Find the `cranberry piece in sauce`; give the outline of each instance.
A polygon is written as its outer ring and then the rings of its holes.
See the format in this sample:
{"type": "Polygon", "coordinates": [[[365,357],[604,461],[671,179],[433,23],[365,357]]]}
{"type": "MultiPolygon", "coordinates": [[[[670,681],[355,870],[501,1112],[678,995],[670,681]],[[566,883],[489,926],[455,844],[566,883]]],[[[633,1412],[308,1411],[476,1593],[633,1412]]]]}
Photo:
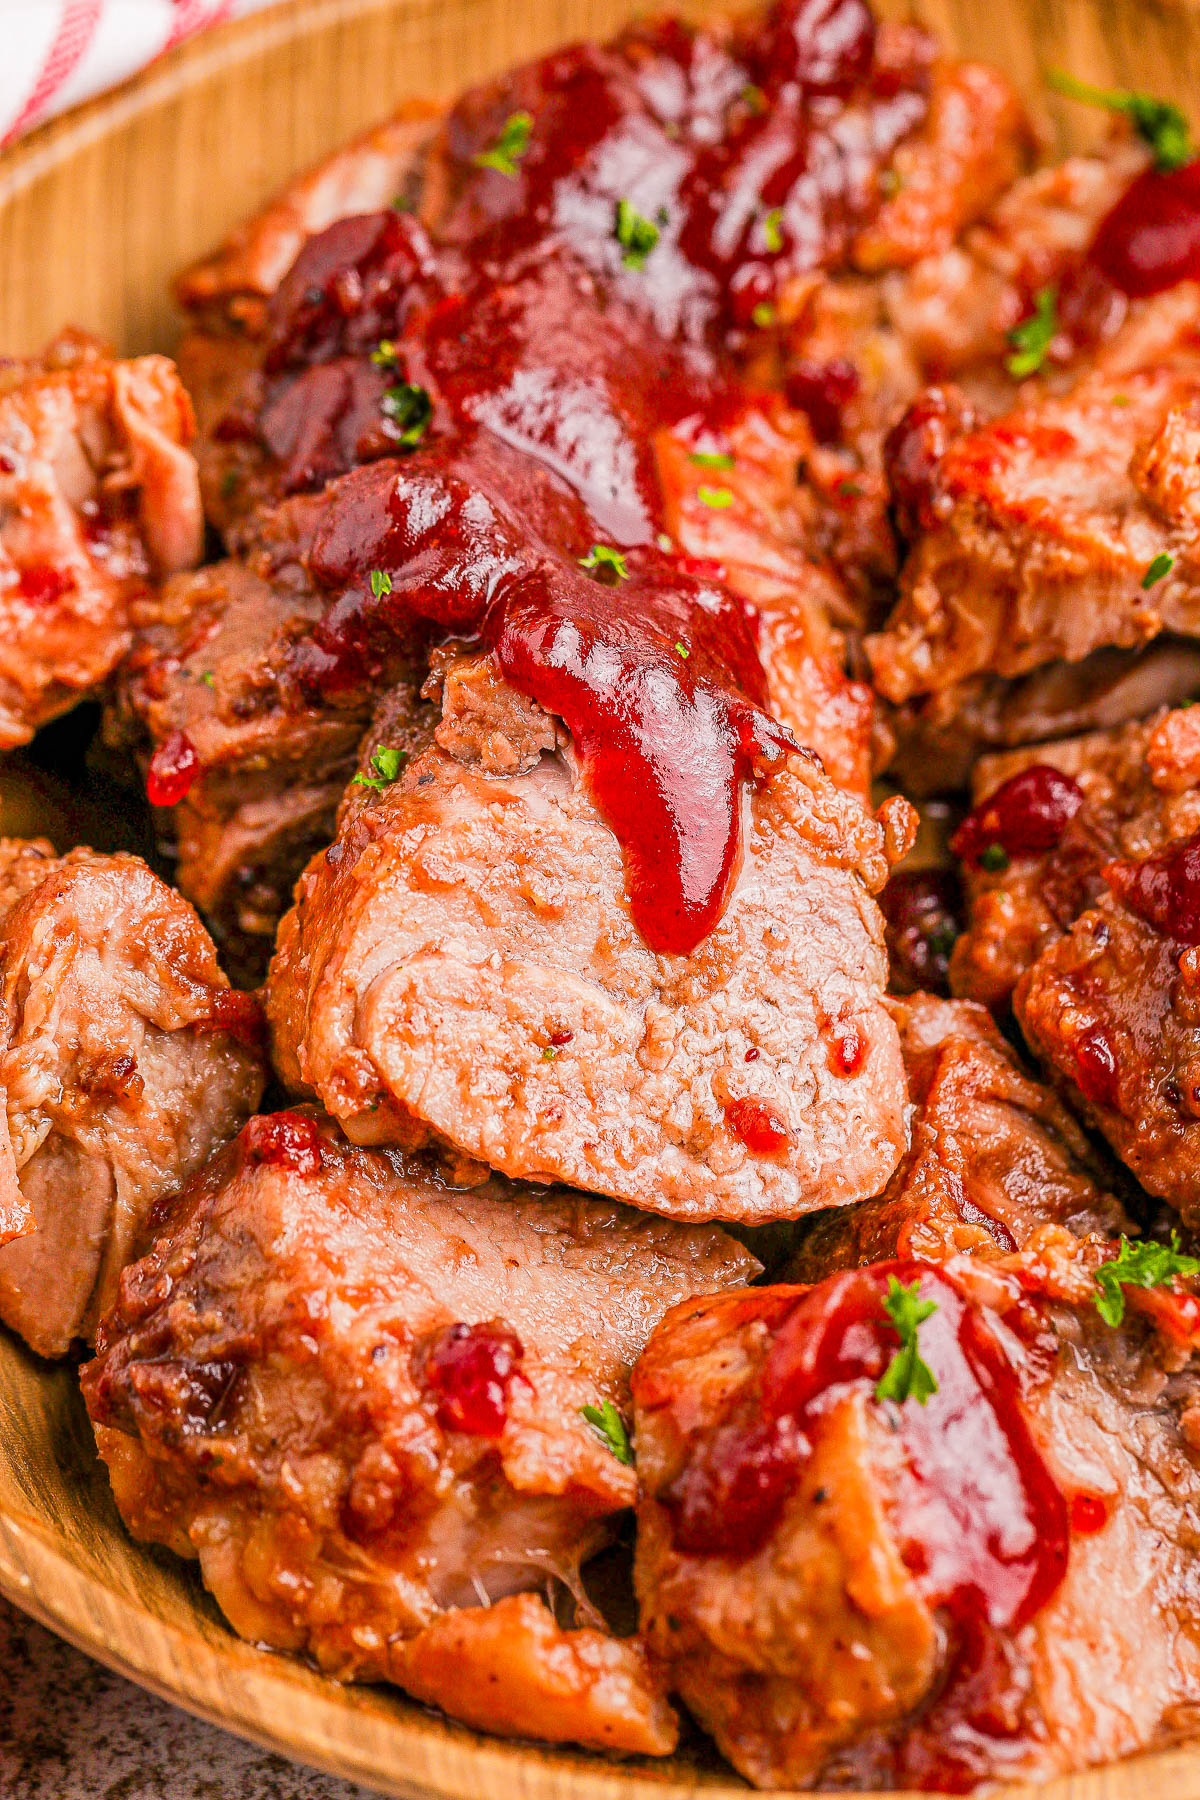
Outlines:
{"type": "Polygon", "coordinates": [[[307,1178],[319,1174],[322,1164],[322,1142],[320,1130],[314,1119],[286,1111],[252,1118],[243,1129],[242,1144],[246,1160],[284,1169],[307,1178]]]}
{"type": "Polygon", "coordinates": [[[775,15],[774,41],[767,70],[768,84],[797,82],[806,94],[844,97],[869,74],[874,58],[876,29],[874,17],[866,0],[783,0],[775,15]]]}
{"type": "Polygon", "coordinates": [[[1200,944],[1200,833],[1196,833],[1168,853],[1136,862],[1118,860],[1108,864],[1102,871],[1105,881],[1126,907],[1148,922],[1158,931],[1188,945],[1200,944]]]}
{"type": "Polygon", "coordinates": [[[1116,1108],[1119,1098],[1119,1067],[1115,1049],[1103,1025],[1097,1022],[1085,1028],[1075,1039],[1072,1045],[1078,1085],[1085,1098],[1100,1106],[1116,1108]]]}
{"type": "Polygon", "coordinates": [[[814,435],[819,442],[830,444],[840,441],[843,434],[842,419],[844,410],[857,393],[860,385],[858,371],[844,358],[834,358],[824,364],[798,358],[790,367],[784,387],[789,402],[808,416],[814,435]]]}
{"type": "Polygon", "coordinates": [[[781,1152],[794,1142],[793,1135],[785,1120],[764,1102],[756,1098],[747,1096],[734,1099],[725,1103],[724,1110],[727,1123],[732,1134],[755,1154],[771,1155],[781,1152]]]}
{"type": "Polygon", "coordinates": [[[955,873],[949,870],[900,871],[891,877],[878,900],[884,917],[893,991],[904,993],[926,990],[947,994],[950,952],[961,929],[961,886],[955,873]]]}
{"type": "Polygon", "coordinates": [[[47,565],[37,565],[22,569],[17,586],[21,597],[35,605],[51,605],[75,587],[74,576],[47,565]]]}
{"type": "Polygon", "coordinates": [[[174,806],[184,799],[201,772],[200,757],[190,739],[180,730],[172,730],[152,754],[146,777],[146,796],[152,805],[165,807],[174,806]]]}
{"type": "Polygon", "coordinates": [[[974,429],[975,414],[958,390],[930,387],[917,398],[887,435],[884,445],[884,466],[897,530],[903,538],[910,540],[936,524],[935,504],[937,467],[954,439],[974,429]]]}
{"type": "Polygon", "coordinates": [[[266,1041],[266,1020],[261,1001],[256,994],[231,988],[214,991],[208,1013],[194,1021],[197,1029],[223,1032],[250,1048],[262,1048],[266,1041]]]}
{"type": "Polygon", "coordinates": [[[444,1331],[431,1348],[425,1369],[426,1384],[438,1399],[437,1418],[442,1428],[492,1439],[500,1438],[507,1420],[511,1385],[518,1376],[525,1350],[514,1330],[499,1323],[469,1325],[460,1321],[444,1331]]]}
{"type": "Polygon", "coordinates": [[[1000,850],[1005,858],[1043,854],[1057,847],[1069,822],[1084,804],[1084,793],[1076,781],[1050,765],[1038,764],[1023,770],[1006,781],[969,814],[952,837],[951,849],[971,867],[987,866],[989,850],[1000,850]]]}
{"type": "Polygon", "coordinates": [[[1088,257],[1119,291],[1134,299],[1157,294],[1183,281],[1200,278],[1200,159],[1173,170],[1148,169],[1136,178],[1098,226],[1088,257]]]}

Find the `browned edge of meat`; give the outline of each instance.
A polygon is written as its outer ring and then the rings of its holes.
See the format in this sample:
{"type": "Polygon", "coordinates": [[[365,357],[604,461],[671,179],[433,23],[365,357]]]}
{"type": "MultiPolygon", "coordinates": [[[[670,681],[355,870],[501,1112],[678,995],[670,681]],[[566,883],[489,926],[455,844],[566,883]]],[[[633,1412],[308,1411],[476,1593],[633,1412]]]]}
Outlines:
{"type": "Polygon", "coordinates": [[[606,1407],[629,1418],[629,1371],[653,1326],[677,1299],[750,1280],[759,1264],[715,1227],[678,1225],[560,1190],[532,1191],[496,1179],[464,1192],[448,1188],[416,1161],[354,1147],[321,1115],[308,1111],[261,1116],[180,1197],[145,1260],[127,1270],[82,1384],[121,1512],[135,1534],[199,1559],[204,1578],[236,1630],[253,1640],[308,1653],[338,1679],[391,1680],[479,1728],[655,1755],[673,1749],[677,1727],[640,1643],[609,1637],[579,1585],[579,1564],[607,1542],[637,1488],[619,1426],[599,1432],[581,1409],[606,1407]],[[557,1588],[576,1597],[580,1628],[564,1631],[539,1595],[557,1588]]]}

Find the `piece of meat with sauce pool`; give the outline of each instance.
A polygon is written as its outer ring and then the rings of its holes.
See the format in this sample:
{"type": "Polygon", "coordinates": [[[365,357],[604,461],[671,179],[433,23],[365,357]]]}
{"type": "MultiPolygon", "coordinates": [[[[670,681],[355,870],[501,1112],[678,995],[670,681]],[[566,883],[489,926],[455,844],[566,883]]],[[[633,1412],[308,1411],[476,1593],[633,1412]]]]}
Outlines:
{"type": "Polygon", "coordinates": [[[629,1371],[654,1326],[677,1300],[751,1280],[760,1265],[716,1227],[678,1225],[560,1190],[527,1190],[496,1180],[461,1192],[445,1186],[417,1161],[352,1147],[329,1121],[308,1110],[259,1116],[172,1207],[148,1256],[126,1271],[82,1386],[121,1513],[135,1534],[199,1560],[204,1579],[238,1632],[256,1641],[307,1653],[339,1680],[388,1680],[480,1729],[655,1756],[674,1749],[678,1727],[642,1644],[609,1634],[580,1581],[580,1565],[609,1542],[637,1490],[628,1437],[629,1371]]]}
{"type": "Polygon", "coordinates": [[[117,362],[98,342],[79,332],[66,331],[33,360],[0,359],[0,750],[23,744],[43,725],[98,691],[130,647],[133,608],[155,582],[200,561],[204,529],[196,465],[187,447],[192,428],[192,408],[172,362],[160,355],[117,362]]]}
{"type": "Polygon", "coordinates": [[[1200,1624],[1194,1591],[1198,1300],[1169,1279],[1200,1264],[1110,1234],[1131,1229],[1082,1134],[1052,1096],[1024,1073],[980,1008],[918,995],[897,1003],[917,1107],[911,1151],[881,1200],[815,1220],[784,1274],[803,1284],[759,1288],[679,1306],[656,1331],[633,1376],[640,1499],[636,1571],[643,1631],[677,1691],[741,1773],[759,1785],[965,1790],[992,1779],[1038,1779],[1167,1741],[1200,1695],[1200,1624]]]}
{"type": "Polygon", "coordinates": [[[430,687],[441,699],[415,722],[405,693],[370,734],[331,849],[313,859],[282,928],[266,991],[277,1070],[296,1092],[314,1091],[357,1142],[443,1145],[518,1178],[558,1179],[673,1216],[761,1223],[868,1196],[885,1182],[905,1146],[905,1090],[896,1029],[883,1006],[882,922],[870,897],[889,869],[889,832],[805,758],[749,794],[741,867],[719,921],[687,955],[647,943],[646,912],[631,917],[619,844],[591,802],[574,748],[555,719],[510,690],[488,656],[446,656],[430,687]]]}
{"type": "Polygon", "coordinates": [[[76,1338],[93,1339],[99,1313],[112,1302],[121,1270],[142,1248],[151,1212],[241,1127],[264,1091],[262,1015],[253,997],[230,988],[194,909],[135,857],[75,850],[60,859],[46,842],[0,839],[0,1318],[45,1356],[62,1355],[76,1338]]]}

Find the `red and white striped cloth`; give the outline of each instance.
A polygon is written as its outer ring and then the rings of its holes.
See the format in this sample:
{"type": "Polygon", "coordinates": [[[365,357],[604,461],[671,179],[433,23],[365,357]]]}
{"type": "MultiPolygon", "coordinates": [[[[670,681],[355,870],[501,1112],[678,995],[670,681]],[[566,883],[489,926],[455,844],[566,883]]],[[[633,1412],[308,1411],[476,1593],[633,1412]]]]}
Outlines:
{"type": "Polygon", "coordinates": [[[0,0],[0,148],[55,114],[124,80],[164,51],[205,27],[271,4],[273,0],[0,0]]]}

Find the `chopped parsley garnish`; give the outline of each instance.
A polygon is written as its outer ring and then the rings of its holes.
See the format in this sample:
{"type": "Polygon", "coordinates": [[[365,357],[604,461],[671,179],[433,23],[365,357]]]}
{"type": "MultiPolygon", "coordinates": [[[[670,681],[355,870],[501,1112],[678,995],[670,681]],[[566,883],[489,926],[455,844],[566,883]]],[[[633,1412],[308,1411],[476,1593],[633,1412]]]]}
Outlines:
{"type": "Polygon", "coordinates": [[[978,859],[980,867],[989,872],[1004,872],[1009,866],[1009,854],[1000,843],[990,843],[981,852],[978,859]]]}
{"type": "Polygon", "coordinates": [[[846,477],[838,481],[836,488],[837,496],[845,498],[857,498],[863,496],[864,490],[860,484],[846,477]]]}
{"type": "Polygon", "coordinates": [[[547,1045],[542,1049],[541,1056],[543,1061],[551,1062],[556,1059],[558,1052],[556,1047],[552,1045],[547,1045]]]}
{"type": "Polygon", "coordinates": [[[649,254],[657,244],[660,234],[658,225],[638,213],[627,199],[618,200],[616,211],[615,234],[618,242],[623,248],[622,262],[628,268],[635,270],[643,268],[649,254]]]}
{"type": "Polygon", "coordinates": [[[735,460],[732,454],[719,452],[692,451],[689,459],[694,463],[705,468],[723,471],[734,469],[735,460]]]}
{"type": "Polygon", "coordinates": [[[763,217],[762,224],[765,247],[769,253],[777,253],[783,249],[783,237],[781,225],[783,210],[779,207],[773,207],[763,217]]]}
{"type": "Polygon", "coordinates": [[[628,574],[625,555],[607,544],[593,544],[586,556],[580,559],[580,566],[586,570],[596,572],[598,576],[607,576],[611,572],[612,579],[616,581],[626,579],[628,574]]]}
{"type": "Polygon", "coordinates": [[[725,510],[734,504],[734,494],[729,488],[701,485],[697,490],[697,497],[702,504],[714,510],[725,510]]]}
{"type": "Polygon", "coordinates": [[[669,553],[673,551],[674,547],[673,541],[667,532],[660,532],[657,536],[656,541],[658,548],[665,553],[669,553]]]}
{"type": "Polygon", "coordinates": [[[402,192],[396,194],[391,201],[391,209],[400,212],[411,212],[413,208],[413,199],[407,194],[402,192]]]}
{"type": "Polygon", "coordinates": [[[1105,1323],[1115,1328],[1121,1324],[1125,1313],[1124,1287],[1131,1286],[1148,1289],[1170,1284],[1178,1277],[1200,1274],[1200,1259],[1179,1252],[1178,1232],[1172,1231],[1170,1245],[1155,1241],[1132,1241],[1122,1236],[1117,1257],[1102,1264],[1096,1272],[1096,1307],[1105,1323]]]}
{"type": "Polygon", "coordinates": [[[215,687],[215,677],[213,671],[209,670],[203,670],[199,676],[199,681],[210,688],[215,687]]]}
{"type": "Polygon", "coordinates": [[[1146,94],[1123,90],[1104,90],[1059,71],[1049,71],[1046,77],[1048,85],[1058,92],[1082,102],[1122,113],[1129,118],[1136,132],[1151,149],[1157,169],[1164,172],[1176,169],[1191,159],[1193,153],[1189,126],[1186,116],[1178,106],[1146,94]]]}
{"type": "Polygon", "coordinates": [[[403,448],[414,448],[423,436],[429,422],[432,410],[429,395],[424,387],[402,381],[386,389],[380,403],[382,412],[398,429],[397,443],[403,448]]]}
{"type": "Polygon", "coordinates": [[[370,361],[378,367],[388,367],[396,363],[398,354],[395,343],[388,339],[382,339],[370,353],[370,361]]]}
{"type": "Polygon", "coordinates": [[[1040,369],[1051,344],[1059,329],[1057,310],[1057,288],[1051,285],[1041,288],[1036,296],[1033,313],[1014,327],[1008,334],[1014,349],[1005,361],[1008,371],[1015,379],[1022,379],[1036,372],[1040,369]]]}
{"type": "Polygon", "coordinates": [[[528,112],[519,111],[509,116],[498,138],[492,147],[476,154],[472,160],[477,166],[493,170],[509,178],[516,178],[518,171],[516,165],[527,151],[533,123],[532,117],[528,112]]]}
{"type": "Polygon", "coordinates": [[[1170,573],[1174,565],[1175,558],[1170,553],[1162,552],[1155,556],[1147,568],[1140,584],[1143,590],[1149,590],[1170,573]]]}
{"type": "Polygon", "coordinates": [[[681,641],[676,641],[674,647],[676,651],[683,660],[687,660],[690,655],[690,651],[681,641]]]}
{"type": "Polygon", "coordinates": [[[383,745],[374,750],[370,758],[370,766],[375,774],[369,775],[360,772],[355,774],[351,785],[360,785],[380,792],[397,779],[406,758],[405,753],[395,747],[383,745]]]}
{"type": "Polygon", "coordinates": [[[767,329],[774,325],[777,317],[774,305],[766,301],[756,303],[752,310],[751,319],[755,327],[761,329],[767,329]]]}
{"type": "Polygon", "coordinates": [[[584,1405],[580,1410],[583,1417],[594,1430],[617,1461],[627,1466],[633,1466],[634,1458],[629,1436],[619,1411],[611,1400],[605,1400],[601,1406],[584,1405]]]}
{"type": "Polygon", "coordinates": [[[390,574],[380,569],[371,569],[369,577],[370,590],[374,598],[379,599],[391,594],[393,585],[390,574]]]}
{"type": "Polygon", "coordinates": [[[876,1386],[875,1394],[878,1401],[889,1400],[901,1405],[911,1397],[923,1406],[938,1389],[938,1383],[932,1371],[919,1354],[918,1327],[938,1309],[935,1302],[921,1300],[919,1279],[906,1286],[893,1275],[889,1277],[888,1290],[882,1305],[900,1339],[901,1347],[895,1354],[876,1386]]]}
{"type": "Polygon", "coordinates": [[[765,94],[761,88],[754,84],[748,84],[742,89],[741,99],[751,112],[757,115],[765,112],[767,103],[765,94]]]}

